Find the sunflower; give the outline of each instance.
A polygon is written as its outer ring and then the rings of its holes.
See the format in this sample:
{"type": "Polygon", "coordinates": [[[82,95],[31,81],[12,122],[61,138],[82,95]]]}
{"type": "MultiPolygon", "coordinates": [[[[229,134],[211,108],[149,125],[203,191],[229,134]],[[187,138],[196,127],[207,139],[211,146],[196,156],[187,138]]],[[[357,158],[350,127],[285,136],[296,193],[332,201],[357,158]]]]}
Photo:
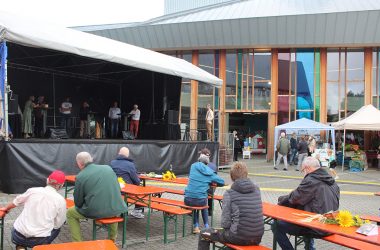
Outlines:
{"type": "Polygon", "coordinates": [[[117,179],[120,184],[125,184],[125,182],[122,177],[118,177],[117,179]]]}
{"type": "Polygon", "coordinates": [[[171,180],[171,174],[167,172],[164,174],[163,175],[163,180],[171,180]]]}
{"type": "Polygon", "coordinates": [[[345,210],[341,210],[337,216],[337,218],[336,218],[340,226],[345,227],[349,227],[354,225],[355,223],[355,222],[352,215],[349,211],[345,210]]]}

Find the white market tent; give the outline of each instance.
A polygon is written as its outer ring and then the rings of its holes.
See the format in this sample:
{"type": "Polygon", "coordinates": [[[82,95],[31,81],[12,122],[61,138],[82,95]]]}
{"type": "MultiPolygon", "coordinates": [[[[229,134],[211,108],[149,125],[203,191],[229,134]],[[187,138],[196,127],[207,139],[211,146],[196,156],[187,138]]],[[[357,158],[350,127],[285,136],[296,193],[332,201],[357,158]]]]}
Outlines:
{"type": "Polygon", "coordinates": [[[98,59],[147,70],[172,75],[199,81],[218,87],[222,87],[222,80],[211,74],[182,59],[177,58],[107,38],[102,37],[72,29],[58,26],[9,13],[0,11],[0,41],[4,40],[22,45],[43,48],[70,53],[77,55],[98,59]]]}
{"type": "MultiPolygon", "coordinates": [[[[346,130],[359,130],[372,131],[376,131],[380,130],[380,111],[371,104],[362,107],[354,113],[348,117],[331,125],[337,130],[344,130],[343,141],[345,146],[346,134],[346,130]]],[[[344,146],[343,148],[343,156],[342,171],[344,167],[344,146]]]]}
{"type": "Polygon", "coordinates": [[[310,135],[320,131],[331,131],[332,141],[333,145],[335,145],[335,131],[334,127],[330,126],[305,118],[302,118],[285,124],[279,125],[275,127],[274,138],[274,158],[272,159],[275,159],[276,146],[281,131],[285,131],[287,135],[291,133],[302,130],[306,133],[310,135]]]}

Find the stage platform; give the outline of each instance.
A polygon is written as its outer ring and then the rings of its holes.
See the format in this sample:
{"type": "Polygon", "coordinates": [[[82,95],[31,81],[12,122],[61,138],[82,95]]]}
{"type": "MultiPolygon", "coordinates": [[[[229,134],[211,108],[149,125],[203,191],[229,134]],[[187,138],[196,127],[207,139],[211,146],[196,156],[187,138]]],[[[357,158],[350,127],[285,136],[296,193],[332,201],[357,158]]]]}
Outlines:
{"type": "Polygon", "coordinates": [[[177,174],[188,174],[191,164],[197,161],[199,151],[203,148],[207,147],[211,152],[211,161],[216,162],[218,158],[219,142],[197,141],[179,141],[157,140],[133,140],[111,139],[14,139],[8,142],[0,142],[0,190],[6,193],[20,193],[31,187],[42,186],[46,185],[46,179],[49,173],[56,169],[62,170],[66,174],[70,175],[79,173],[79,169],[76,165],[75,158],[76,154],[82,151],[88,151],[94,158],[94,162],[98,164],[105,164],[109,165],[111,160],[115,158],[119,149],[123,146],[127,146],[130,150],[130,158],[134,160],[138,171],[141,172],[152,172],[161,173],[169,169],[172,164],[173,171],[177,174]]]}

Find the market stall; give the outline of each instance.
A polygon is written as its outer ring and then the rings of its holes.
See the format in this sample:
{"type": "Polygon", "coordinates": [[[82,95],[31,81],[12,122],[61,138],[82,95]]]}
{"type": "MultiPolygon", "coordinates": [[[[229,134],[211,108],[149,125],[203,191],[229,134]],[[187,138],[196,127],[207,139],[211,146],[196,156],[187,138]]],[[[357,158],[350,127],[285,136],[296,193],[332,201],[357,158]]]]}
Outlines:
{"type": "MultiPolygon", "coordinates": [[[[343,145],[346,145],[345,143],[346,139],[346,130],[353,130],[376,131],[380,131],[380,111],[371,104],[362,107],[357,111],[353,114],[346,118],[331,125],[337,130],[343,130],[343,145]]],[[[344,146],[343,150],[342,171],[344,168],[345,146],[344,146]]]]}
{"type": "MultiPolygon", "coordinates": [[[[298,135],[314,135],[314,137],[319,137],[320,131],[329,131],[331,134],[332,145],[335,145],[335,128],[315,121],[304,118],[302,118],[285,124],[283,124],[275,127],[274,140],[274,152],[276,152],[276,145],[281,132],[283,132],[283,131],[288,135],[292,134],[294,132],[298,135]]],[[[335,155],[335,147],[332,147],[333,152],[335,155]]],[[[323,144],[323,147],[327,147],[328,144],[323,144]]],[[[328,142],[329,133],[327,133],[327,140],[328,142]]],[[[274,154],[274,158],[275,160],[275,156],[274,154]]]]}

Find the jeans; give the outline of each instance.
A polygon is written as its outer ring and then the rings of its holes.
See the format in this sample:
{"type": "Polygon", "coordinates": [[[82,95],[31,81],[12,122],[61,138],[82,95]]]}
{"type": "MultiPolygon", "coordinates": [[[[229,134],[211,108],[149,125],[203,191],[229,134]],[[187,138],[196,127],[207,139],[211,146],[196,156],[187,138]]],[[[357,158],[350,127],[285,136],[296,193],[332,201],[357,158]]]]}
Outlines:
{"type": "Polygon", "coordinates": [[[62,114],[61,127],[67,130],[67,132],[70,127],[70,122],[71,114],[62,114]]]}
{"type": "Polygon", "coordinates": [[[291,164],[295,164],[295,161],[298,150],[295,148],[293,149],[291,149],[291,151],[289,163],[291,164]]]}
{"type": "Polygon", "coordinates": [[[282,157],[283,159],[286,170],[288,168],[287,159],[287,154],[283,155],[279,153],[278,152],[278,157],[276,163],[276,167],[280,164],[281,160],[282,157]]]}
{"type": "Polygon", "coordinates": [[[12,241],[15,245],[20,246],[31,248],[38,245],[43,245],[50,244],[58,235],[60,231],[60,229],[54,229],[51,231],[51,235],[46,237],[31,237],[27,238],[23,235],[13,228],[11,233],[12,237],[12,241]]]}
{"type": "MultiPolygon", "coordinates": [[[[80,220],[86,219],[86,217],[81,214],[77,211],[75,207],[72,207],[67,210],[67,215],[66,213],[67,219],[67,223],[68,223],[72,239],[75,242],[82,241],[82,238],[80,226],[80,220]]],[[[118,223],[112,223],[114,224],[109,224],[110,230],[110,239],[114,241],[116,240],[118,229],[118,223]]]]}
{"type": "MultiPolygon", "coordinates": [[[[203,198],[199,199],[197,198],[185,197],[184,201],[185,205],[190,206],[196,206],[194,207],[201,206],[205,206],[208,204],[208,200],[207,198],[203,198]]],[[[204,224],[205,227],[208,228],[208,208],[201,210],[202,217],[204,224]]],[[[199,227],[199,210],[196,210],[193,215],[193,223],[194,227],[199,227]]]]}
{"type": "MultiPolygon", "coordinates": [[[[276,234],[276,240],[277,242],[283,250],[292,250],[294,249],[287,235],[287,234],[300,236],[305,235],[309,235],[307,234],[311,231],[307,228],[301,227],[293,224],[282,221],[277,221],[276,234]]],[[[308,249],[307,248],[305,244],[305,250],[310,250],[315,250],[314,244],[314,240],[312,237],[310,240],[310,248],[308,249]]],[[[274,229],[272,226],[272,231],[274,231],[274,229]]]]}
{"type": "Polygon", "coordinates": [[[118,135],[118,131],[119,119],[111,119],[111,138],[116,138],[118,135]]]}
{"type": "Polygon", "coordinates": [[[238,239],[235,237],[231,236],[228,231],[223,230],[225,229],[219,229],[210,228],[202,230],[199,236],[198,246],[198,250],[209,250],[210,244],[211,242],[230,243],[237,245],[244,246],[258,245],[261,241],[261,237],[247,239],[241,240],[243,239],[238,239]]]}
{"type": "Polygon", "coordinates": [[[301,165],[305,157],[307,157],[308,153],[302,153],[298,154],[298,164],[296,169],[299,170],[301,169],[301,165]]]}

